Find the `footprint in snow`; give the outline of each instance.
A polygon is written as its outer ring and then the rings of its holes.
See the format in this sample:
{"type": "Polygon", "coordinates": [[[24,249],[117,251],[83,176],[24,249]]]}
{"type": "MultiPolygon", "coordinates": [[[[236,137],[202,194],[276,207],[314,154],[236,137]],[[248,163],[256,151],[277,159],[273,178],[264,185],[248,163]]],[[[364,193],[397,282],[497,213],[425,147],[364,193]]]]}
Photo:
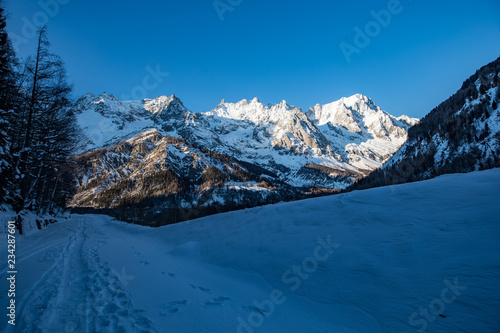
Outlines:
{"type": "Polygon", "coordinates": [[[231,298],[227,297],[220,296],[220,297],[213,298],[209,299],[203,303],[206,305],[221,305],[225,302],[231,300],[231,298]]]}
{"type": "Polygon", "coordinates": [[[190,286],[194,289],[198,289],[206,293],[211,293],[211,290],[207,288],[205,288],[201,286],[197,286],[193,284],[190,284],[190,286]]]}
{"type": "Polygon", "coordinates": [[[242,309],[252,312],[257,312],[263,315],[264,316],[266,316],[266,312],[268,312],[268,310],[258,308],[258,307],[251,305],[249,306],[242,306],[242,309]]]}
{"type": "Polygon", "coordinates": [[[161,309],[163,310],[160,314],[161,316],[165,316],[169,313],[174,313],[178,312],[180,307],[185,305],[187,304],[187,300],[184,300],[180,301],[175,301],[171,302],[161,305],[161,309]]]}
{"type": "Polygon", "coordinates": [[[206,293],[211,293],[211,290],[210,289],[199,286],[197,287],[202,291],[206,293]]]}

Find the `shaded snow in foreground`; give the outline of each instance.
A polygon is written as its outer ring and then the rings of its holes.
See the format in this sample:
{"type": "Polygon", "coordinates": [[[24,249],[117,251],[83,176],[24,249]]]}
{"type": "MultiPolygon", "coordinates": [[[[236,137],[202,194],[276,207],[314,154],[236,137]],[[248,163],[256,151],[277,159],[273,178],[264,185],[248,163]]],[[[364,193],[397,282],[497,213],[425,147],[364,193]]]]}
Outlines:
{"type": "MultiPolygon", "coordinates": [[[[153,229],[112,221],[109,217],[93,215],[75,216],[67,222],[51,225],[43,231],[17,239],[18,268],[17,295],[18,330],[22,332],[121,332],[157,331],[169,332],[419,332],[497,332],[499,327],[500,297],[500,169],[462,175],[447,175],[428,181],[289,203],[285,203],[212,216],[185,223],[153,229]],[[332,242],[330,254],[318,244],[332,242]]],[[[6,290],[6,243],[2,237],[0,267],[2,290],[6,290]]],[[[0,297],[3,310],[7,303],[6,291],[0,297]]],[[[6,332],[4,314],[1,329],[6,332]]]]}

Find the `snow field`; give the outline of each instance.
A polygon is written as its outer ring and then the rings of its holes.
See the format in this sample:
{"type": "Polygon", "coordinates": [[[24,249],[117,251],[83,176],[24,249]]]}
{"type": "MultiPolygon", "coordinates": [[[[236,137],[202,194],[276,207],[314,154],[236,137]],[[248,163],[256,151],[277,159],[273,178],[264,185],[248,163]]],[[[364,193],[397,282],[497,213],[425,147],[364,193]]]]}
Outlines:
{"type": "MultiPolygon", "coordinates": [[[[42,231],[18,238],[18,332],[235,332],[498,332],[500,304],[500,212],[499,201],[500,169],[461,175],[448,175],[427,181],[237,211],[155,229],[122,223],[105,216],[89,215],[75,216],[67,222],[51,225],[42,231]]],[[[6,248],[1,240],[0,282],[5,284],[6,248]]],[[[8,297],[2,292],[0,302],[4,305],[8,297]]]]}

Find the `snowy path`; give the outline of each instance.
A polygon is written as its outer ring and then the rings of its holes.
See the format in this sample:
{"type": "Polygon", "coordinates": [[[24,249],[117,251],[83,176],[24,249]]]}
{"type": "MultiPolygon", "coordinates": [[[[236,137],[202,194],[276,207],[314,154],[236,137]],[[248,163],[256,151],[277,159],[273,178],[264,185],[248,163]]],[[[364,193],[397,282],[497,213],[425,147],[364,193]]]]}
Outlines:
{"type": "Polygon", "coordinates": [[[291,295],[286,297],[286,303],[277,311],[265,305],[274,289],[260,276],[209,264],[200,260],[199,247],[194,241],[173,249],[153,235],[154,230],[115,222],[104,216],[76,216],[68,222],[51,225],[44,231],[19,239],[19,292],[17,314],[18,325],[14,331],[10,325],[8,332],[212,332],[238,331],[246,332],[243,327],[253,327],[240,323],[249,319],[259,324],[262,317],[250,317],[253,313],[265,314],[274,313],[267,326],[278,330],[282,322],[296,321],[295,325],[305,333],[311,322],[302,320],[312,314],[319,317],[311,319],[320,332],[327,332],[330,327],[337,327],[339,332],[352,332],[353,321],[362,322],[367,326],[355,332],[378,332],[378,323],[361,311],[350,306],[322,305],[291,295]]]}
{"type": "MultiPolygon", "coordinates": [[[[110,217],[96,215],[76,216],[66,222],[52,225],[40,232],[18,238],[17,324],[15,332],[205,332],[224,333],[291,332],[330,333],[471,332],[498,333],[500,306],[500,169],[463,175],[449,175],[430,181],[251,209],[208,217],[191,222],[154,229],[113,221],[110,217]]],[[[0,288],[6,291],[6,247],[3,238],[0,247],[0,288]]],[[[0,299],[3,308],[7,301],[6,292],[1,292],[0,299]]],[[[6,321],[2,321],[0,332],[7,332],[6,321]]]]}
{"type": "MultiPolygon", "coordinates": [[[[98,257],[99,242],[103,241],[98,234],[92,235],[89,240],[88,233],[93,231],[87,227],[87,217],[76,217],[70,222],[52,226],[47,231],[46,246],[39,246],[41,233],[32,236],[36,238],[28,247],[24,248],[18,256],[19,280],[18,284],[22,298],[17,296],[17,328],[9,327],[9,331],[24,332],[85,332],[154,331],[150,321],[132,308],[129,296],[118,278],[98,257]],[[64,237],[49,243],[54,236],[64,237]],[[47,263],[53,263],[49,267],[47,263]]],[[[24,239],[20,243],[22,244],[29,239],[24,239]]],[[[5,272],[3,269],[2,278],[5,272]]]]}

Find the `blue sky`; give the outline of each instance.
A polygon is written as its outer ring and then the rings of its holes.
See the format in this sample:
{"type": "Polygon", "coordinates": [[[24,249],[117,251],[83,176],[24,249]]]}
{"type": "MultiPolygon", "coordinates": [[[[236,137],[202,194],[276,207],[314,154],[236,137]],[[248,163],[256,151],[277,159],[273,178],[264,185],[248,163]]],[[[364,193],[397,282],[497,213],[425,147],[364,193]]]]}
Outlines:
{"type": "Polygon", "coordinates": [[[479,68],[500,56],[500,0],[456,1],[406,0],[362,1],[310,1],[218,0],[219,13],[211,0],[158,1],[144,0],[99,1],[91,0],[4,0],[9,13],[8,28],[20,56],[24,57],[34,51],[35,39],[30,36],[31,24],[47,21],[52,50],[64,59],[76,98],[87,92],[97,94],[104,92],[115,94],[119,98],[167,95],[174,93],[193,111],[209,111],[224,98],[231,102],[258,97],[263,103],[277,103],[284,99],[290,104],[298,106],[305,110],[317,103],[324,104],[359,92],[371,98],[381,107],[392,114],[422,117],[461,87],[462,82],[479,68]],[[378,24],[371,11],[390,14],[390,23],[378,24]],[[358,48],[348,61],[340,46],[342,42],[358,48]],[[364,33],[368,30],[369,37],[355,45],[356,27],[364,33]],[[151,72],[160,72],[151,77],[151,72]]]}

